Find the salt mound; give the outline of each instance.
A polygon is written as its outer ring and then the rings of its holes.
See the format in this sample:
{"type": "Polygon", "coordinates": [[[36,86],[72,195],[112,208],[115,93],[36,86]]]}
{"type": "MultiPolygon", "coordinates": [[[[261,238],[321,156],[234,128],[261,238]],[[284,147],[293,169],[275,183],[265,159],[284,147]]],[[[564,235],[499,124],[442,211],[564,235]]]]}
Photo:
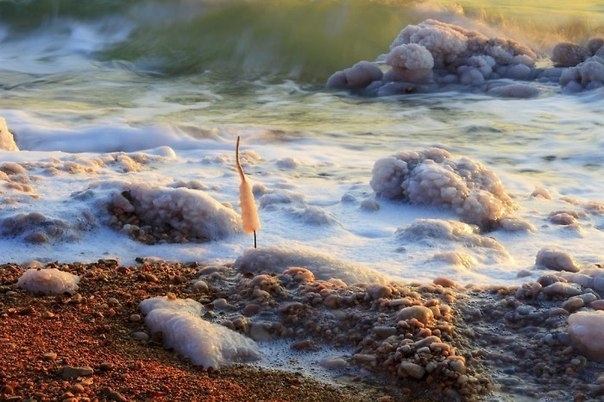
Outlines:
{"type": "Polygon", "coordinates": [[[9,131],[6,122],[4,118],[0,117],[0,150],[13,151],[20,151],[16,143],[15,143],[13,134],[9,131]]]}
{"type": "MultiPolygon", "coordinates": [[[[459,26],[429,19],[417,25],[409,25],[402,30],[390,45],[390,50],[385,57],[385,63],[393,68],[382,75],[364,75],[374,80],[364,87],[371,95],[390,95],[418,91],[426,88],[424,84],[434,82],[441,84],[459,84],[475,86],[482,84],[487,80],[505,78],[528,80],[535,75],[534,66],[538,56],[531,49],[517,42],[503,38],[490,38],[479,32],[469,30],[459,26]],[[414,85],[392,86],[392,82],[406,82],[414,85]]],[[[357,81],[355,86],[350,85],[349,81],[342,79],[344,72],[337,72],[327,80],[327,88],[338,88],[359,89],[360,84],[369,81],[357,81]]],[[[370,67],[364,66],[362,71],[368,71],[370,67]]]]}
{"type": "Polygon", "coordinates": [[[591,360],[604,362],[604,333],[602,330],[604,327],[604,312],[600,311],[582,311],[570,315],[568,318],[568,333],[573,347],[580,353],[591,360]]]}
{"type": "Polygon", "coordinates": [[[436,251],[441,250],[449,250],[435,254],[434,259],[456,265],[460,265],[468,267],[474,266],[477,261],[488,263],[506,261],[511,258],[504,246],[496,240],[488,236],[481,235],[478,227],[461,222],[435,219],[418,219],[406,227],[397,230],[397,238],[410,244],[424,244],[436,251]],[[466,252],[462,252],[455,250],[460,246],[473,254],[472,256],[466,252]]]}
{"type": "Polygon", "coordinates": [[[153,333],[161,333],[164,345],[189,358],[196,365],[200,365],[207,369],[211,367],[217,369],[234,362],[256,360],[260,358],[259,348],[254,341],[228,328],[204,320],[195,312],[200,312],[204,309],[201,304],[190,299],[184,300],[173,298],[155,298],[145,300],[140,303],[141,311],[146,312],[145,323],[153,333]]]}
{"type": "Polygon", "coordinates": [[[204,192],[185,188],[175,188],[155,187],[142,183],[124,185],[122,191],[114,193],[109,203],[109,209],[117,219],[111,225],[141,241],[147,243],[155,243],[163,240],[169,242],[208,241],[217,240],[241,231],[241,220],[238,214],[231,208],[225,206],[204,192]]]}
{"type": "Polygon", "coordinates": [[[33,293],[40,293],[48,295],[56,295],[66,293],[76,293],[80,277],[64,271],[61,271],[55,268],[41,269],[32,269],[25,270],[22,276],[18,279],[17,286],[33,293]]]}
{"type": "Polygon", "coordinates": [[[282,273],[290,267],[304,267],[311,271],[318,280],[328,280],[332,278],[337,278],[349,285],[360,283],[384,283],[388,281],[384,275],[371,269],[338,259],[328,254],[319,252],[310,248],[300,247],[289,249],[282,247],[264,247],[266,248],[249,249],[235,261],[234,268],[245,273],[277,272],[282,273]]]}
{"type": "Polygon", "coordinates": [[[481,164],[464,157],[454,162],[447,151],[435,147],[427,150],[400,152],[396,155],[378,160],[374,165],[372,178],[370,184],[378,196],[393,199],[398,199],[415,204],[445,206],[451,209],[468,223],[476,224],[483,229],[492,229],[500,226],[500,222],[511,214],[516,207],[497,176],[481,164]]]}

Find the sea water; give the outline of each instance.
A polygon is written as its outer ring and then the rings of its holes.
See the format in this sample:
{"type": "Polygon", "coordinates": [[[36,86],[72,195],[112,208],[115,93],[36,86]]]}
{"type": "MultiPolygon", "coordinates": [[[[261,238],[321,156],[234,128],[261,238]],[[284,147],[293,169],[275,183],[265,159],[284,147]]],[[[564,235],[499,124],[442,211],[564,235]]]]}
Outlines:
{"type": "Polygon", "coordinates": [[[571,254],[579,267],[602,263],[604,215],[598,208],[604,188],[603,88],[568,93],[556,82],[531,81],[539,95],[526,99],[494,97],[474,86],[458,85],[425,92],[375,98],[324,87],[329,76],[362,60],[376,61],[385,53],[401,29],[430,18],[484,33],[488,36],[510,38],[536,51],[539,65],[551,67],[552,46],[563,41],[582,44],[591,37],[603,36],[604,8],[596,1],[569,2],[551,1],[533,5],[515,1],[490,2],[288,1],[101,1],[84,3],[48,0],[33,2],[0,2],[0,116],[4,117],[21,151],[0,153],[0,164],[24,167],[22,176],[7,175],[0,189],[0,254],[2,262],[51,261],[93,261],[100,258],[119,258],[122,263],[132,263],[138,257],[154,257],[176,261],[232,262],[254,246],[251,234],[236,233],[206,242],[144,244],[107,224],[107,199],[118,187],[142,185],[159,188],[185,187],[206,193],[220,203],[239,212],[238,177],[234,163],[236,137],[240,135],[243,168],[255,187],[262,229],[257,232],[257,247],[307,256],[296,261],[319,271],[326,263],[332,269],[364,269],[404,281],[429,281],[444,275],[461,283],[516,284],[544,273],[534,262],[540,249],[554,249],[571,254]],[[421,151],[435,146],[449,152],[452,160],[471,159],[495,174],[518,207],[513,214],[531,230],[478,230],[470,236],[437,237],[404,235],[416,222],[459,222],[461,218],[446,206],[418,204],[378,197],[370,185],[374,162],[402,151],[421,151]],[[36,238],[36,215],[20,227],[14,217],[39,213],[38,225],[59,228],[36,238]],[[563,224],[551,217],[562,213],[574,218],[563,224]]]}

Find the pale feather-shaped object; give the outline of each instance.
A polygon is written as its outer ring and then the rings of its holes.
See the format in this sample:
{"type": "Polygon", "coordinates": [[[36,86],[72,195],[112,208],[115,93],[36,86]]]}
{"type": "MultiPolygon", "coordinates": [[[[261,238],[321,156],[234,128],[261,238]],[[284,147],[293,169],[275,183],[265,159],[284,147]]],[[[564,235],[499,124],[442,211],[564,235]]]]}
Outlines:
{"type": "Polygon", "coordinates": [[[237,137],[236,154],[236,159],[237,167],[241,181],[240,186],[240,200],[241,214],[243,229],[246,233],[256,233],[260,228],[260,222],[254,197],[251,186],[247,180],[244,173],[239,160],[239,148],[240,136],[237,137]]]}

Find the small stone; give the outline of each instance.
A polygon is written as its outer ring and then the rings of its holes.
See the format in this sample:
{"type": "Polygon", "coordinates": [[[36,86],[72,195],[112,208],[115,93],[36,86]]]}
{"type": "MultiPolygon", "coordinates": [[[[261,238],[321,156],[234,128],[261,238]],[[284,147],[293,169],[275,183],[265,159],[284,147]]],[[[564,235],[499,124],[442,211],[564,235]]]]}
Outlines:
{"type": "Polygon", "coordinates": [[[107,303],[111,306],[113,306],[115,307],[120,305],[120,303],[118,299],[113,297],[111,297],[107,299],[107,303]]]}
{"type": "Polygon", "coordinates": [[[57,353],[53,352],[48,352],[43,355],[43,359],[47,361],[53,361],[57,359],[57,353]]]}
{"type": "Polygon", "coordinates": [[[251,304],[247,304],[242,311],[242,314],[249,317],[250,316],[257,315],[260,310],[260,305],[253,303],[249,303],[251,304]]]}
{"type": "Polygon", "coordinates": [[[118,392],[108,387],[101,389],[101,394],[105,396],[107,400],[118,402],[127,402],[128,400],[125,396],[118,392]]]}
{"type": "Polygon", "coordinates": [[[315,344],[314,343],[311,339],[305,339],[303,340],[297,341],[292,344],[291,347],[294,350],[299,350],[297,351],[306,350],[311,350],[316,348],[315,344]]]}
{"type": "Polygon", "coordinates": [[[352,356],[353,361],[358,364],[366,366],[375,367],[377,363],[377,359],[375,355],[371,354],[367,354],[357,353],[352,356]]]}
{"type": "Polygon", "coordinates": [[[111,370],[114,366],[113,363],[109,362],[103,362],[99,365],[99,369],[104,372],[111,370]]]}
{"type": "Polygon", "coordinates": [[[465,373],[466,369],[465,363],[463,359],[463,358],[456,356],[452,356],[448,358],[449,362],[449,367],[456,372],[463,374],[465,373]]]}
{"type": "Polygon", "coordinates": [[[539,250],[536,259],[536,266],[542,266],[549,269],[560,271],[578,272],[580,269],[576,263],[573,259],[571,255],[563,251],[546,248],[539,250]]]}
{"type": "Polygon", "coordinates": [[[564,282],[555,282],[548,286],[546,286],[542,289],[542,293],[550,297],[566,297],[575,296],[581,294],[581,290],[577,285],[564,282]]]}
{"type": "Polygon", "coordinates": [[[599,299],[593,301],[589,304],[591,308],[595,309],[596,310],[604,310],[604,299],[599,299]]]}
{"type": "Polygon", "coordinates": [[[443,287],[448,288],[458,287],[457,283],[451,279],[444,277],[438,277],[432,281],[435,285],[439,285],[443,287]]]}
{"type": "Polygon", "coordinates": [[[60,372],[62,378],[68,380],[77,378],[83,376],[88,376],[93,374],[94,370],[90,367],[86,366],[82,367],[64,366],[60,372]]]}
{"type": "Polygon", "coordinates": [[[141,315],[134,313],[136,314],[131,314],[129,317],[129,321],[132,322],[140,322],[142,319],[141,315]]]}
{"type": "Polygon", "coordinates": [[[193,289],[194,289],[201,292],[206,292],[209,290],[209,286],[208,285],[205,281],[201,280],[198,280],[193,283],[193,289]]]}
{"type": "Polygon", "coordinates": [[[137,331],[133,333],[132,332],[132,337],[136,340],[142,342],[146,342],[148,341],[150,337],[149,336],[146,332],[142,331],[137,331]]]}
{"type": "Polygon", "coordinates": [[[584,306],[585,304],[582,298],[578,296],[574,296],[570,298],[563,302],[562,307],[563,308],[568,311],[571,312],[575,311],[584,306]]]}
{"type": "Polygon", "coordinates": [[[410,320],[414,318],[420,322],[424,324],[429,324],[434,320],[434,316],[433,312],[430,308],[423,306],[409,306],[411,307],[406,307],[400,310],[397,315],[396,318],[397,321],[406,320],[410,320]]]}
{"type": "Polygon", "coordinates": [[[423,366],[407,361],[401,362],[397,371],[399,375],[405,375],[417,379],[421,379],[424,375],[426,371],[423,366]]]}
{"type": "Polygon", "coordinates": [[[345,369],[349,366],[347,362],[344,358],[340,357],[327,357],[322,359],[319,363],[320,366],[326,369],[331,370],[338,370],[345,369]]]}
{"type": "Polygon", "coordinates": [[[75,394],[79,394],[84,393],[85,389],[83,385],[78,383],[79,384],[74,384],[71,388],[71,392],[73,392],[75,394]]]}

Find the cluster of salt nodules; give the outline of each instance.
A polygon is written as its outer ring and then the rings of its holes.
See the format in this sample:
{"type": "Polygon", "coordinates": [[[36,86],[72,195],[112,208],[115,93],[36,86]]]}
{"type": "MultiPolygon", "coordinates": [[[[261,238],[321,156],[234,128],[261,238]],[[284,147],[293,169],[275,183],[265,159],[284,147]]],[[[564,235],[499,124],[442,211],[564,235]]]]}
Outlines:
{"type": "MultiPolygon", "coordinates": [[[[433,90],[435,84],[459,84],[477,86],[483,84],[488,80],[503,78],[526,80],[531,79],[535,75],[534,68],[537,56],[531,49],[512,40],[501,38],[490,38],[480,33],[455,25],[429,19],[417,25],[409,25],[402,30],[390,46],[390,50],[385,57],[385,63],[391,68],[384,73],[377,63],[362,61],[350,68],[335,73],[327,81],[327,88],[362,90],[365,94],[383,96],[433,90]]],[[[537,94],[536,89],[526,86],[517,84],[503,91],[500,86],[491,87],[495,95],[522,97],[531,97],[537,94]]]]}
{"type": "Polygon", "coordinates": [[[252,267],[240,261],[233,268],[219,267],[208,267],[201,270],[199,280],[193,283],[193,288],[204,295],[219,294],[222,298],[208,299],[206,317],[213,317],[215,322],[246,335],[259,342],[284,341],[289,342],[293,353],[312,353],[329,345],[335,348],[332,355],[324,353],[318,364],[328,370],[359,372],[365,370],[385,375],[433,395],[445,395],[452,400],[486,393],[491,388],[488,379],[468,363],[469,356],[455,346],[454,310],[451,306],[456,300],[459,291],[453,281],[441,277],[428,285],[406,285],[386,281],[382,283],[355,282],[350,275],[345,281],[336,276],[326,276],[318,266],[314,271],[325,279],[319,279],[314,272],[304,267],[290,266],[274,271],[270,265],[252,267]]]}
{"type": "Polygon", "coordinates": [[[562,250],[551,248],[544,248],[537,253],[535,266],[560,272],[545,275],[532,284],[526,284],[518,290],[517,295],[521,297],[558,299],[562,301],[560,306],[568,317],[568,332],[570,345],[577,351],[589,359],[604,362],[604,297],[604,270],[598,265],[591,266],[581,269],[581,264],[577,263],[571,254],[562,250]]]}
{"type": "Polygon", "coordinates": [[[455,161],[447,151],[436,147],[421,151],[403,151],[375,162],[370,183],[377,196],[389,199],[397,199],[414,204],[434,205],[448,207],[468,223],[477,225],[483,229],[503,228],[513,230],[525,230],[531,227],[512,216],[512,212],[516,209],[516,205],[506,191],[497,175],[478,162],[465,157],[455,161]]]}
{"type": "Polygon", "coordinates": [[[502,97],[531,98],[538,95],[538,89],[525,83],[510,83],[509,80],[558,82],[566,92],[574,92],[598,88],[604,86],[604,38],[592,38],[584,45],[562,42],[553,47],[551,59],[555,67],[534,67],[538,58],[536,53],[528,47],[510,39],[500,38],[490,38],[479,32],[466,29],[460,26],[429,19],[418,24],[405,27],[390,45],[390,49],[383,59],[377,62],[361,61],[351,67],[333,74],[327,81],[327,88],[354,90],[369,96],[382,96],[431,91],[450,84],[458,84],[482,88],[490,95],[502,97]],[[380,67],[383,62],[391,68],[384,70],[380,67]]]}
{"type": "Polygon", "coordinates": [[[222,204],[203,191],[186,188],[153,187],[145,183],[125,184],[120,191],[114,192],[107,208],[112,216],[109,223],[114,228],[141,242],[149,244],[164,243],[202,242],[216,240],[240,232],[241,224],[240,217],[233,209],[222,204]]]}
{"type": "Polygon", "coordinates": [[[66,293],[74,294],[77,290],[80,277],[71,273],[54,268],[28,268],[17,281],[17,286],[30,292],[48,295],[60,295],[66,293]]]}
{"type": "Polygon", "coordinates": [[[397,239],[402,242],[408,247],[413,247],[417,242],[438,252],[432,257],[435,260],[445,262],[451,265],[465,266],[467,269],[480,263],[485,264],[499,263],[512,260],[511,257],[503,245],[493,238],[481,235],[478,227],[457,221],[436,219],[418,219],[410,224],[396,231],[397,239]],[[455,251],[438,251],[444,249],[455,251]]]}
{"type": "Polygon", "coordinates": [[[9,130],[7,126],[6,122],[4,118],[0,117],[0,151],[20,151],[14,139],[13,134],[9,130]]]}
{"type": "Polygon", "coordinates": [[[559,82],[565,91],[574,92],[599,88],[604,86],[604,39],[600,38],[591,38],[584,46],[566,42],[557,44],[553,49],[552,54],[552,60],[554,64],[558,69],[557,71],[560,76],[559,82]]]}
{"type": "Polygon", "coordinates": [[[217,369],[235,362],[255,360],[260,358],[258,347],[254,341],[226,327],[212,323],[203,319],[201,315],[204,311],[203,305],[193,299],[180,299],[170,294],[166,296],[160,296],[147,299],[142,301],[139,306],[145,317],[145,323],[150,329],[152,333],[161,333],[164,346],[172,349],[191,360],[193,364],[202,366],[206,369],[212,368],[217,369]]]}

